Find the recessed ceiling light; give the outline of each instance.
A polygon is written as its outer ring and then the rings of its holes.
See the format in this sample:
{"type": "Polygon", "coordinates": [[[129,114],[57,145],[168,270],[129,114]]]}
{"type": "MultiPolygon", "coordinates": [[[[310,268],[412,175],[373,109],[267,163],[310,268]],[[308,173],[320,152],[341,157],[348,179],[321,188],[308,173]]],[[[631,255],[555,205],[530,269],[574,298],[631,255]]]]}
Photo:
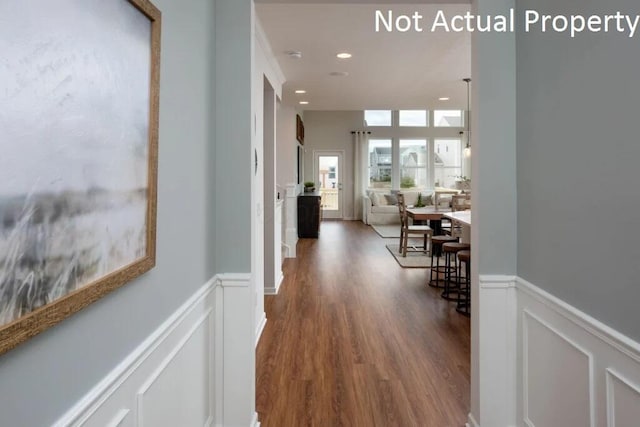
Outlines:
{"type": "Polygon", "coordinates": [[[285,54],[287,54],[290,58],[295,59],[301,59],[302,57],[302,52],[298,51],[286,51],[285,54]]]}
{"type": "Polygon", "coordinates": [[[451,99],[448,97],[440,97],[439,100],[442,101],[447,101],[451,99]]]}
{"type": "Polygon", "coordinates": [[[331,72],[330,75],[333,76],[339,76],[344,77],[349,75],[349,73],[348,72],[340,71],[338,72],[331,72]]]}
{"type": "Polygon", "coordinates": [[[305,94],[306,92],[306,90],[296,90],[295,93],[298,94],[305,94]]]}
{"type": "Polygon", "coordinates": [[[341,53],[339,53],[335,56],[340,59],[348,59],[352,57],[352,54],[345,52],[341,53]]]}
{"type": "Polygon", "coordinates": [[[299,104],[303,105],[307,105],[310,103],[307,101],[300,101],[299,104]]]}

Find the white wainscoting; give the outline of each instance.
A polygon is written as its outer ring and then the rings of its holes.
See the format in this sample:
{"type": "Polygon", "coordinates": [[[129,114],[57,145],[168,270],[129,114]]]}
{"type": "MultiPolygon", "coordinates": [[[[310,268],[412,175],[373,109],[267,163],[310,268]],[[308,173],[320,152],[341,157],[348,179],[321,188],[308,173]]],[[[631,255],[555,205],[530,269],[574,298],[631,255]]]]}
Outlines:
{"type": "Polygon", "coordinates": [[[591,427],[602,426],[613,427],[640,426],[640,345],[614,330],[523,279],[517,279],[519,348],[518,355],[519,398],[518,418],[522,424],[531,427],[559,426],[568,427],[591,427]]]}
{"type": "Polygon", "coordinates": [[[523,279],[511,276],[480,276],[477,297],[481,309],[479,313],[480,414],[469,414],[468,427],[506,427],[515,426],[538,427],[640,427],[640,344],[634,341],[523,279]]]}
{"type": "Polygon", "coordinates": [[[296,184],[287,184],[286,189],[286,198],[284,204],[284,222],[283,220],[285,231],[285,245],[288,249],[287,258],[296,258],[296,247],[298,239],[297,226],[297,197],[300,193],[300,185],[296,184]]]}
{"type": "Polygon", "coordinates": [[[69,426],[150,427],[228,426],[257,425],[253,403],[255,396],[253,372],[248,372],[247,366],[254,366],[253,358],[255,334],[250,315],[252,307],[249,286],[250,274],[217,275],[203,286],[135,350],[85,396],[53,425],[57,427],[69,426]],[[230,383],[225,384],[225,376],[230,383]]]}

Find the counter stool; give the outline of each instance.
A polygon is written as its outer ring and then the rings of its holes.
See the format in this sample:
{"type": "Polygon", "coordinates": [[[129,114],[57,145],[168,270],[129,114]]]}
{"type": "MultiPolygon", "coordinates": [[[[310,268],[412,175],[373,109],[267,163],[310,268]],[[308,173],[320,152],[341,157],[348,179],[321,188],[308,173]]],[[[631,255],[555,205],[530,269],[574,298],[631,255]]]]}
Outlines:
{"type": "Polygon", "coordinates": [[[457,269],[457,253],[462,250],[470,250],[470,244],[466,243],[449,242],[443,244],[442,247],[445,257],[445,275],[444,290],[441,295],[441,297],[449,301],[457,301],[458,295],[457,297],[458,289],[457,284],[458,280],[457,269]],[[454,292],[456,295],[452,296],[454,292]]]}
{"type": "Polygon", "coordinates": [[[458,297],[456,311],[464,315],[468,316],[470,315],[471,291],[470,293],[471,282],[470,277],[471,273],[471,269],[470,265],[471,261],[471,254],[470,250],[462,250],[457,252],[458,268],[458,297]],[[462,264],[465,263],[465,274],[462,278],[462,264]],[[464,283],[462,280],[464,277],[464,283]]]}
{"type": "Polygon", "coordinates": [[[434,235],[431,239],[431,252],[430,275],[429,286],[437,288],[444,288],[444,279],[439,278],[440,274],[446,275],[445,266],[440,266],[440,258],[442,254],[442,244],[449,242],[459,242],[457,237],[442,235],[434,235]],[[434,257],[435,255],[436,264],[434,268],[434,257]],[[435,274],[435,280],[434,277],[434,272],[435,274]]]}

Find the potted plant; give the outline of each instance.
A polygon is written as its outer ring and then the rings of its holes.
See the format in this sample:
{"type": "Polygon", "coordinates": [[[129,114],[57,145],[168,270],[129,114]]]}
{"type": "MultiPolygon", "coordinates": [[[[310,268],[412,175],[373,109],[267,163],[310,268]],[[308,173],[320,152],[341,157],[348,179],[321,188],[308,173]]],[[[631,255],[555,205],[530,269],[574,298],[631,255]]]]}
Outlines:
{"type": "Polygon", "coordinates": [[[307,193],[315,192],[315,183],[310,181],[306,181],[308,182],[304,182],[304,192],[307,193]]]}
{"type": "Polygon", "coordinates": [[[471,179],[465,176],[456,176],[455,179],[456,179],[455,183],[456,189],[464,191],[470,191],[471,183],[471,179]]]}
{"type": "Polygon", "coordinates": [[[426,206],[423,200],[422,193],[419,193],[416,201],[414,207],[418,208],[420,207],[424,207],[426,206]]]}

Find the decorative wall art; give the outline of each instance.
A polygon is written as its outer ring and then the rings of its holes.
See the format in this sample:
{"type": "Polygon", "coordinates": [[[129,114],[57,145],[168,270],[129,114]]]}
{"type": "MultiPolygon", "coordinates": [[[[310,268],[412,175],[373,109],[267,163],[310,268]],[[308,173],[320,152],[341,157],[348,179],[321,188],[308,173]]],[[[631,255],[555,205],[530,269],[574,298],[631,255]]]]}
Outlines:
{"type": "Polygon", "coordinates": [[[300,116],[296,114],[296,137],[300,144],[304,144],[304,127],[303,122],[300,116]]]}
{"type": "Polygon", "coordinates": [[[0,50],[2,57],[0,64],[0,213],[0,354],[52,326],[155,266],[155,253],[159,72],[161,15],[158,9],[146,0],[5,0],[0,3],[0,50]]]}

